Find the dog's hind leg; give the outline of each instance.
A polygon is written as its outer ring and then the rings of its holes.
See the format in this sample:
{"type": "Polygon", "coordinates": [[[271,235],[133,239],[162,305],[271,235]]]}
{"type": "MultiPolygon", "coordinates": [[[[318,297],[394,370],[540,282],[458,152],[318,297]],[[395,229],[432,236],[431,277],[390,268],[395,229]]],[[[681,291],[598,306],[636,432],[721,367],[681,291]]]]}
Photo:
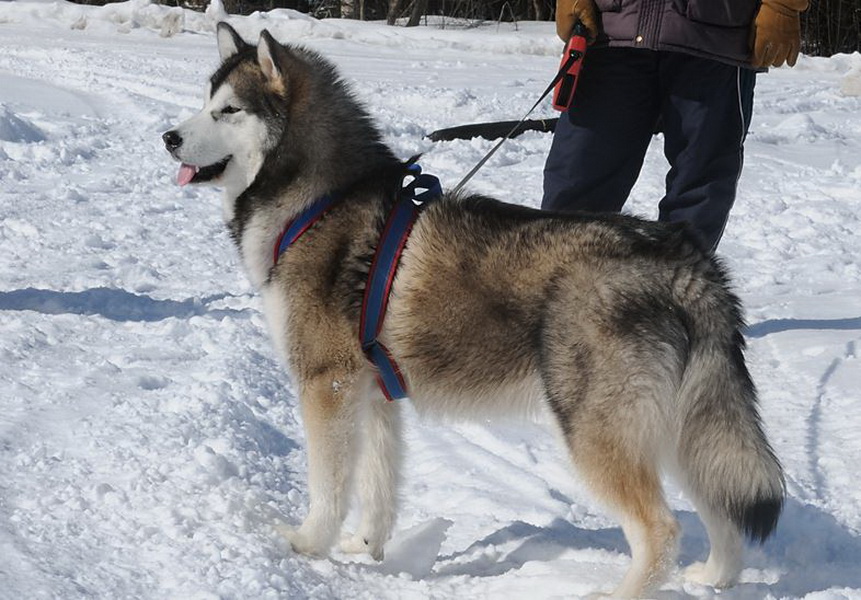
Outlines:
{"type": "Polygon", "coordinates": [[[318,556],[326,554],[337,537],[346,514],[348,493],[351,482],[355,452],[355,427],[356,407],[354,385],[338,382],[330,376],[322,375],[302,384],[300,395],[302,414],[307,440],[308,464],[308,481],[310,500],[309,513],[298,530],[283,531],[296,552],[318,556]]]}
{"type": "Polygon", "coordinates": [[[375,560],[383,560],[383,547],[390,537],[395,523],[397,503],[397,495],[402,449],[400,403],[387,401],[379,391],[375,382],[371,382],[369,391],[366,395],[360,422],[358,443],[361,450],[355,481],[361,506],[361,519],[359,527],[355,534],[346,537],[341,544],[342,551],[350,553],[369,553],[375,560]]]}
{"type": "MultiPolygon", "coordinates": [[[[615,296],[610,285],[596,288],[594,294],[577,290],[573,282],[559,282],[558,301],[564,305],[548,304],[543,340],[541,369],[548,405],[557,418],[574,463],[599,500],[619,516],[633,558],[629,570],[612,595],[618,598],[640,598],[660,587],[676,564],[679,528],[665,500],[660,475],[674,441],[673,402],[684,365],[678,349],[684,330],[669,317],[654,324],[655,318],[628,296],[615,296]]],[[[589,284],[585,277],[579,285],[589,284]]]]}
{"type": "Polygon", "coordinates": [[[735,524],[713,511],[704,503],[693,499],[697,511],[707,530],[710,546],[709,556],[706,562],[697,562],[684,569],[683,575],[688,581],[720,588],[732,586],[736,583],[742,567],[742,561],[744,549],[743,539],[735,524]]]}
{"type": "Polygon", "coordinates": [[[636,401],[634,392],[596,380],[588,369],[581,369],[578,375],[547,379],[550,404],[559,421],[574,464],[597,498],[619,517],[631,551],[632,562],[624,578],[611,595],[615,598],[640,598],[661,585],[675,562],[677,551],[678,526],[664,498],[658,470],[657,445],[647,411],[642,411],[644,400],[636,401]],[[605,394],[598,395],[595,390],[605,390],[605,394]]]}
{"type": "Polygon", "coordinates": [[[669,570],[675,565],[677,550],[678,526],[665,501],[656,465],[646,456],[640,455],[627,446],[628,441],[611,432],[586,429],[570,436],[569,441],[574,461],[595,494],[621,518],[622,527],[631,550],[632,562],[625,577],[612,594],[613,598],[640,598],[663,583],[669,570]]]}
{"type": "Polygon", "coordinates": [[[575,463],[598,498],[620,517],[623,531],[631,549],[631,564],[624,578],[612,594],[612,598],[639,598],[661,585],[674,565],[677,551],[678,526],[664,498],[659,475],[652,461],[626,447],[628,440],[619,439],[610,432],[582,432],[569,442],[575,463]]]}

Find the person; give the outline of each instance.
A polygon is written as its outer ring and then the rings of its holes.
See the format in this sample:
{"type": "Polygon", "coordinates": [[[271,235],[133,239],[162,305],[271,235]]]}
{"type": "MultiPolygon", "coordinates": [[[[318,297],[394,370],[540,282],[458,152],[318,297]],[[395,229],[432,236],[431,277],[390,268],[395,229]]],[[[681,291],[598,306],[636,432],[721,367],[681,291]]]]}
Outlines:
{"type": "Polygon", "coordinates": [[[590,40],[571,107],[560,116],[545,165],[542,209],[620,212],[639,174],[652,135],[659,125],[664,135],[664,152],[669,164],[665,195],[659,202],[659,221],[685,221],[706,252],[715,252],[734,201],[743,161],[743,144],[750,123],[757,70],[795,64],[800,46],[800,13],[807,8],[808,0],[557,0],[556,21],[558,37],[567,41],[577,20],[584,23],[590,40]]]}

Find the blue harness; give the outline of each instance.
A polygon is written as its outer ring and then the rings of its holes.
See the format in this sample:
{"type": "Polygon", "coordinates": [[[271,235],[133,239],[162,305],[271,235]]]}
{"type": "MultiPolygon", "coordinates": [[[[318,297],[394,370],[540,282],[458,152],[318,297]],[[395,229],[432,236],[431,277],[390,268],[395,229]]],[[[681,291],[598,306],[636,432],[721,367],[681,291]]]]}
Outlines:
{"type": "MultiPolygon", "coordinates": [[[[406,385],[402,373],[388,350],[377,338],[382,329],[391,290],[401,255],[414,224],[424,207],[443,193],[437,177],[422,173],[418,164],[410,164],[407,177],[413,177],[412,181],[402,186],[400,196],[388,216],[374,255],[365,288],[360,319],[360,341],[362,349],[368,359],[377,369],[377,381],[383,393],[389,401],[407,397],[406,385]]],[[[327,193],[286,226],[275,246],[274,261],[335,205],[340,198],[327,193]]]]}

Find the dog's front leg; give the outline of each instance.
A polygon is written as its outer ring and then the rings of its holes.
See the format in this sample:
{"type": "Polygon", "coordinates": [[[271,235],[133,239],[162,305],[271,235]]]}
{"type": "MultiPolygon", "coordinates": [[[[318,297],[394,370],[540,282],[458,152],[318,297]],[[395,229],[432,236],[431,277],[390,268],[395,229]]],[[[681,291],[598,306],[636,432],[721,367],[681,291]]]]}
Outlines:
{"type": "Polygon", "coordinates": [[[284,531],[294,550],[301,553],[318,556],[325,555],[329,550],[340,530],[347,508],[347,496],[355,454],[354,448],[356,404],[352,401],[351,386],[345,385],[330,377],[321,376],[301,386],[301,406],[307,441],[308,463],[308,481],[310,500],[309,512],[299,530],[284,531]]]}
{"type": "Polygon", "coordinates": [[[368,553],[376,560],[383,560],[383,546],[389,540],[395,523],[402,448],[400,403],[385,400],[375,381],[370,381],[363,396],[360,434],[356,444],[361,448],[356,484],[361,506],[361,521],[356,533],[345,538],[341,544],[342,551],[350,553],[368,553]]]}

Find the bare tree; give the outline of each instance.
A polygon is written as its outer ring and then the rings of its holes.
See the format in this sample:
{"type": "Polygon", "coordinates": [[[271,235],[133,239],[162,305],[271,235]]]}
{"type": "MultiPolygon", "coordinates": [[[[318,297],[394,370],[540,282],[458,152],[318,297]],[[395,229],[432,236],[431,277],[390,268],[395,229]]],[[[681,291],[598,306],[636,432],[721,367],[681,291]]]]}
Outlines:
{"type": "Polygon", "coordinates": [[[409,27],[414,27],[420,24],[421,17],[427,13],[428,0],[413,0],[412,10],[411,10],[409,19],[406,26],[409,27]]]}
{"type": "Polygon", "coordinates": [[[402,9],[402,0],[389,0],[389,6],[387,16],[387,25],[394,25],[399,17],[402,9]]]}
{"type": "Polygon", "coordinates": [[[807,54],[819,56],[831,56],[837,53],[849,53],[861,50],[861,2],[857,0],[819,0],[811,3],[810,7],[802,16],[802,30],[803,34],[802,51],[807,54]]]}

